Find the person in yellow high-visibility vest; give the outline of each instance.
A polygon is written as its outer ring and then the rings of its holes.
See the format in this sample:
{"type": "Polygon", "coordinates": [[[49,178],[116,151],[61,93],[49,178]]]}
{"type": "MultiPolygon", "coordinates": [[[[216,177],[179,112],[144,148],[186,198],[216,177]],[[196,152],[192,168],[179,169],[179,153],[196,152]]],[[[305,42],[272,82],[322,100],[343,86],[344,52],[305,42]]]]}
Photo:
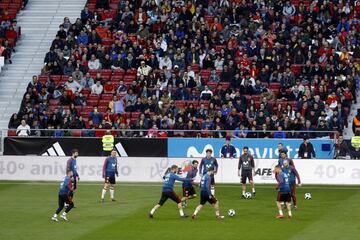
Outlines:
{"type": "Polygon", "coordinates": [[[114,148],[114,137],[111,133],[111,131],[107,130],[105,135],[102,138],[103,153],[101,154],[104,156],[109,156],[114,148]]]}

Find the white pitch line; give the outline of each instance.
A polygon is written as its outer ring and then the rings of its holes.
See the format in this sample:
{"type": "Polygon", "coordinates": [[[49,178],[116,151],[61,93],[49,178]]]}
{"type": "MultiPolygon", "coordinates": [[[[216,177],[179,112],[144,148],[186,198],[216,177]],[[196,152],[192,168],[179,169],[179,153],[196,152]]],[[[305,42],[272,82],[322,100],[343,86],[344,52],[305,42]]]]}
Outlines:
{"type": "MultiPolygon", "coordinates": [[[[332,187],[331,185],[304,185],[301,187],[297,187],[298,190],[303,188],[306,189],[314,189],[335,190],[360,190],[360,186],[349,186],[349,185],[342,187],[338,185],[332,187]]],[[[37,185],[52,186],[59,185],[59,183],[57,182],[15,182],[17,181],[11,182],[13,181],[7,182],[1,182],[0,180],[0,185],[37,185]]],[[[150,183],[120,183],[116,185],[122,186],[135,187],[162,187],[162,184],[150,183]]],[[[101,186],[104,184],[102,183],[97,183],[91,182],[93,183],[85,182],[79,182],[81,183],[77,185],[92,186],[101,186]]],[[[241,185],[229,184],[222,184],[217,186],[224,188],[237,188],[241,187],[241,185]]],[[[266,185],[257,185],[256,188],[263,189],[270,189],[275,187],[275,185],[268,184],[266,185]]],[[[177,184],[174,186],[178,186],[177,184]]]]}

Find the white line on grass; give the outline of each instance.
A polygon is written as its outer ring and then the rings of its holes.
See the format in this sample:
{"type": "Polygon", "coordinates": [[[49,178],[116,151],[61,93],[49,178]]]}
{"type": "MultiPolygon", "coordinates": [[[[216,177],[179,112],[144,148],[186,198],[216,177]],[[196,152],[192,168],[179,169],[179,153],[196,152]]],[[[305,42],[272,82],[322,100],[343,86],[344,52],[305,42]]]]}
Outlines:
{"type": "MultiPolygon", "coordinates": [[[[356,185],[346,185],[342,186],[338,185],[303,185],[300,189],[302,188],[307,189],[318,189],[341,190],[360,190],[360,186],[356,185]]],[[[50,186],[59,185],[59,183],[57,182],[28,182],[8,181],[0,181],[0,185],[39,185],[50,186]]],[[[162,187],[162,183],[119,183],[118,185],[122,186],[139,187],[162,187]]],[[[96,182],[79,182],[78,185],[93,186],[102,186],[103,184],[104,183],[96,182]]],[[[219,184],[218,186],[224,187],[227,188],[237,188],[241,187],[241,185],[231,184],[219,184]]],[[[256,188],[263,189],[274,188],[275,184],[274,185],[270,184],[265,184],[267,185],[257,185],[256,188]]]]}

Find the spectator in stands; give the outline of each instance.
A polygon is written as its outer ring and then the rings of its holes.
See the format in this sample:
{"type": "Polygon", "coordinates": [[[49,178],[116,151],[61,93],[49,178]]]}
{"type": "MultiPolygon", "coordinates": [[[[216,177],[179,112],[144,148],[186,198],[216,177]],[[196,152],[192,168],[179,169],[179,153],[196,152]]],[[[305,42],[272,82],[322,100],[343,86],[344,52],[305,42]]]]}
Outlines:
{"type": "Polygon", "coordinates": [[[101,95],[103,91],[103,86],[101,84],[100,80],[97,80],[95,85],[94,83],[91,87],[91,94],[94,94],[101,95]]]}
{"type": "Polygon", "coordinates": [[[20,121],[22,122],[21,123],[17,128],[16,132],[17,136],[23,137],[27,137],[30,136],[30,127],[26,122],[24,119],[20,121]]]}
{"type": "Polygon", "coordinates": [[[201,100],[210,100],[212,98],[213,94],[213,92],[209,89],[210,88],[206,85],[204,90],[201,92],[200,97],[201,100]]]}
{"type": "Polygon", "coordinates": [[[99,58],[98,60],[94,54],[90,56],[92,57],[91,58],[88,63],[88,68],[92,70],[97,70],[101,69],[101,64],[99,60],[99,58]]]}
{"type": "Polygon", "coordinates": [[[11,116],[8,126],[9,129],[16,129],[21,123],[21,119],[19,118],[17,113],[15,113],[11,116]]]}
{"type": "Polygon", "coordinates": [[[83,89],[84,88],[91,88],[92,86],[93,84],[94,86],[94,81],[89,72],[87,72],[85,76],[82,78],[80,83],[83,89]]]}
{"type": "Polygon", "coordinates": [[[103,115],[102,114],[98,112],[98,109],[96,105],[91,113],[90,111],[89,118],[95,126],[97,126],[101,123],[103,119],[103,115]]]}
{"type": "Polygon", "coordinates": [[[31,88],[30,89],[36,88],[37,91],[40,92],[42,88],[42,84],[39,82],[38,77],[37,75],[33,75],[32,80],[33,81],[30,81],[27,87],[27,89],[31,88]]]}
{"type": "Polygon", "coordinates": [[[141,65],[138,67],[137,72],[137,76],[140,77],[142,75],[147,76],[149,75],[151,70],[152,70],[150,66],[146,65],[145,61],[141,61],[141,65]]]}
{"type": "Polygon", "coordinates": [[[69,77],[67,83],[66,81],[65,85],[68,89],[72,91],[72,93],[79,92],[81,92],[82,88],[82,86],[76,81],[74,81],[72,77],[69,77]]]}

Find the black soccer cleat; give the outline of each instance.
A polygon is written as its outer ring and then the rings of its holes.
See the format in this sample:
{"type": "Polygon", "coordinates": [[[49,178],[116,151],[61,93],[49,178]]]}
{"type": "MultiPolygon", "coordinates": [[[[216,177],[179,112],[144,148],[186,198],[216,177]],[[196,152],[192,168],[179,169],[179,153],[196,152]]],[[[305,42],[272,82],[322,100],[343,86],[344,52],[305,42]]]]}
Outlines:
{"type": "Polygon", "coordinates": [[[116,199],[111,199],[112,202],[116,202],[116,199]]]}
{"type": "Polygon", "coordinates": [[[148,215],[149,218],[153,218],[153,216],[150,212],[148,215]]]}
{"type": "Polygon", "coordinates": [[[242,195],[243,200],[244,199],[247,199],[245,195],[242,195]]]}
{"type": "Polygon", "coordinates": [[[189,216],[185,214],[185,215],[179,217],[184,218],[188,218],[189,216]]]}
{"type": "Polygon", "coordinates": [[[253,192],[253,198],[257,197],[256,196],[256,192],[253,192]]]}

